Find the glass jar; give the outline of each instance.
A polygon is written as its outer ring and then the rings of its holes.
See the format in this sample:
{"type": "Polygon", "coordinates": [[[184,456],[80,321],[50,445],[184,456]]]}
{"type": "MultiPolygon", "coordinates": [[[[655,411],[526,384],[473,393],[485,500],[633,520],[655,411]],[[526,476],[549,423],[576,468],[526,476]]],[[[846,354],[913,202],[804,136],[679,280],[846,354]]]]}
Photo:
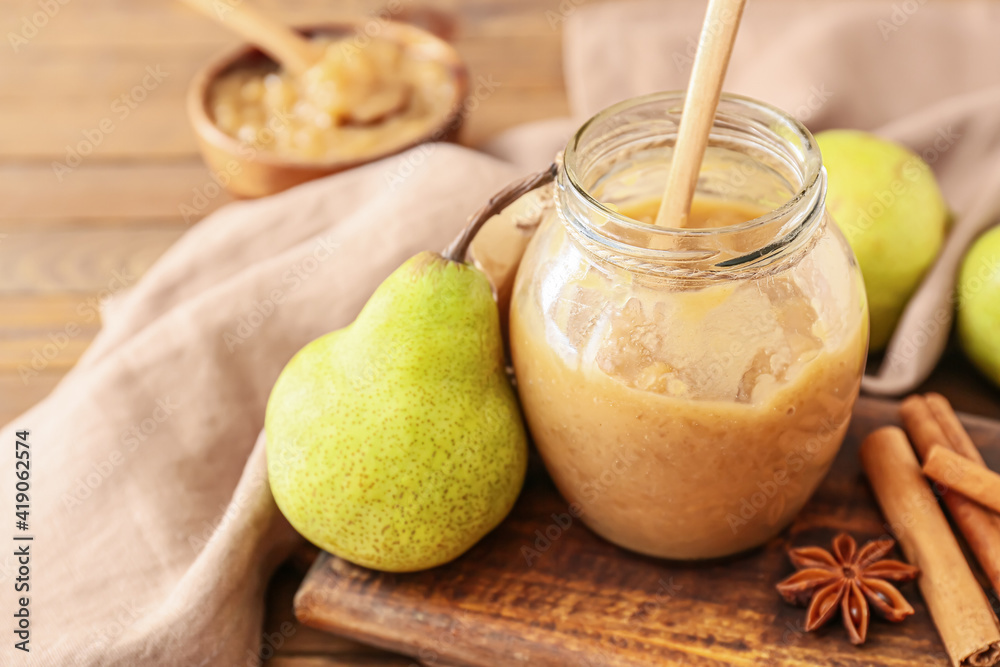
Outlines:
{"type": "Polygon", "coordinates": [[[553,207],[529,244],[517,274],[510,312],[511,351],[522,403],[533,438],[558,488],[591,528],[610,541],[644,554],[675,559],[719,558],[762,544],[789,524],[824,477],[841,445],[858,391],[867,352],[868,313],[860,271],[848,244],[825,210],[826,175],[814,139],[800,123],[779,110],[745,97],[722,97],[701,171],[690,223],[679,229],[650,224],[665,184],[683,100],[682,93],[661,93],[621,102],[590,119],[569,142],[556,178],[553,207]]]}

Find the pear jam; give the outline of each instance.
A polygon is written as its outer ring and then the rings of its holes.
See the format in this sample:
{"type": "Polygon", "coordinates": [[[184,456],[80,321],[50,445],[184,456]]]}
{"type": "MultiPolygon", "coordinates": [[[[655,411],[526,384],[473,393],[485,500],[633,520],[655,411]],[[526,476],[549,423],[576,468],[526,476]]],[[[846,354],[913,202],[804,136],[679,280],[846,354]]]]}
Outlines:
{"type": "Polygon", "coordinates": [[[323,47],[323,57],[299,78],[270,62],[255,67],[242,67],[223,72],[213,84],[209,96],[209,111],[219,129],[244,143],[288,157],[319,161],[358,160],[389,152],[421,139],[442,125],[451,113],[457,85],[445,63],[414,57],[398,42],[376,38],[359,48],[348,38],[335,39],[320,37],[313,39],[323,47]]]}
{"type": "Polygon", "coordinates": [[[653,225],[669,161],[662,144],[647,141],[679,99],[663,93],[622,103],[596,116],[571,140],[557,181],[555,212],[545,219],[529,245],[516,277],[510,315],[511,348],[520,396],[533,439],[565,500],[581,507],[583,521],[607,540],[645,554],[678,560],[726,556],[762,544],[789,524],[824,477],[841,445],[858,391],[867,349],[867,306],[854,256],[823,208],[824,178],[810,134],[780,111],[742,98],[723,98],[716,122],[727,126],[714,134],[703,164],[699,190],[683,230],[653,225]],[[752,141],[733,136],[735,128],[745,128],[752,141]]]}

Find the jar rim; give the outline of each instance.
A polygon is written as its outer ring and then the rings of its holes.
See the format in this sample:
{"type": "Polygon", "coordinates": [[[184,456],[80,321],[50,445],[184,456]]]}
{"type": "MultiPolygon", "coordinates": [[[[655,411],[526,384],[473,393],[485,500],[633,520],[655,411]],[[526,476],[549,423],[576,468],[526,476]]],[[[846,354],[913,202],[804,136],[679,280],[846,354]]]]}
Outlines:
{"type": "MultiPolygon", "coordinates": [[[[781,205],[755,218],[732,225],[708,228],[682,228],[644,223],[625,216],[594,198],[584,185],[577,169],[579,145],[585,134],[593,125],[634,108],[652,102],[676,102],[682,105],[686,94],[682,89],[652,93],[627,99],[605,108],[594,115],[583,124],[568,141],[562,159],[562,170],[570,186],[591,207],[624,228],[658,236],[670,236],[680,238],[703,238],[732,233],[745,233],[790,216],[804,200],[814,198],[817,188],[825,188],[822,162],[818,146],[811,132],[800,122],[789,114],[774,106],[747,96],[723,92],[720,99],[720,106],[724,104],[746,109],[761,118],[791,129],[794,136],[782,138],[787,146],[792,147],[792,139],[797,140],[802,147],[804,169],[801,175],[801,184],[793,195],[781,205]]],[[[718,112],[712,128],[720,127],[718,112]]]]}

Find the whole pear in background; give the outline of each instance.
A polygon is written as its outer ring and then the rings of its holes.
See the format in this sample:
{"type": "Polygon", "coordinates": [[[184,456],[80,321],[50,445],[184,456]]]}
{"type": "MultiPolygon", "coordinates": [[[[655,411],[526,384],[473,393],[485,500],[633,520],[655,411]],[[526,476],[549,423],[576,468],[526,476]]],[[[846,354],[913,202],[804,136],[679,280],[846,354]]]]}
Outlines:
{"type": "Polygon", "coordinates": [[[487,278],[475,267],[423,252],[407,261],[383,282],[352,324],[309,343],[286,366],[272,390],[265,417],[270,485],[279,508],[294,527],[314,544],[353,563],[385,571],[413,571],[444,564],[466,551],[505,517],[521,491],[527,463],[527,444],[520,409],[506,375],[497,309],[487,278]]]}
{"type": "Polygon", "coordinates": [[[972,245],[964,260],[959,274],[958,291],[958,331],[962,345],[966,353],[983,374],[1000,387],[1000,227],[995,227],[978,238],[972,245]]]}
{"type": "Polygon", "coordinates": [[[948,210],[931,169],[921,158],[903,146],[864,132],[852,130],[829,130],[816,135],[828,176],[827,208],[849,242],[861,268],[866,288],[871,318],[870,349],[877,350],[884,348],[893,332],[905,306],[941,249],[948,220],[948,210]]]}

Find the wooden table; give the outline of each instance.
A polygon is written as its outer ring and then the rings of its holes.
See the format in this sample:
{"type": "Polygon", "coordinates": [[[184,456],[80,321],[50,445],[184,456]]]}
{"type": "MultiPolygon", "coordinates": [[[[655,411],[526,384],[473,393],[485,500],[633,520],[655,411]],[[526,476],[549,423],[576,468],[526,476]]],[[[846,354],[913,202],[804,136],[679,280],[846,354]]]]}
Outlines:
{"type": "MultiPolygon", "coordinates": [[[[198,65],[236,40],[180,3],[158,0],[5,0],[1,18],[6,44],[0,48],[0,368],[0,422],[6,423],[46,395],[79,357],[100,328],[97,313],[101,300],[132,284],[193,222],[181,212],[209,180],[182,109],[185,90],[198,65]],[[67,156],[67,146],[85,155],[67,156]],[[13,44],[9,32],[23,37],[13,44]]],[[[492,76],[503,84],[469,117],[464,141],[473,145],[514,124],[568,113],[561,69],[561,25],[549,21],[589,0],[420,0],[403,0],[406,11],[436,10],[453,29],[453,39],[475,75],[492,76]]],[[[334,665],[410,665],[410,660],[395,658],[299,626],[290,620],[290,598],[301,575],[289,567],[281,571],[273,586],[265,645],[274,647],[274,667],[315,667],[334,665]]],[[[961,409],[1000,417],[1000,394],[975,375],[957,352],[950,352],[949,363],[928,384],[950,396],[961,409]]],[[[255,6],[290,23],[308,23],[373,13],[386,4],[377,0],[344,0],[335,4],[318,0],[254,0],[255,6]]],[[[225,194],[209,201],[203,215],[229,201],[225,194]]]]}

